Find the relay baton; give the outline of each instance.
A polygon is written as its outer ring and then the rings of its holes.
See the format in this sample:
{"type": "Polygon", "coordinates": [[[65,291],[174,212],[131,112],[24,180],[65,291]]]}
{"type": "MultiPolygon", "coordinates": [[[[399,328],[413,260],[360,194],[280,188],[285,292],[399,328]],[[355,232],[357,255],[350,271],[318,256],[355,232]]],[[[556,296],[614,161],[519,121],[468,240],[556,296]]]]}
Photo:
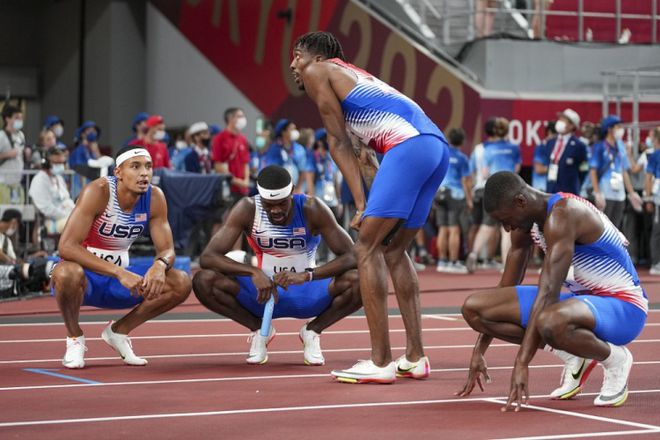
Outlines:
{"type": "Polygon", "coordinates": [[[268,337],[270,332],[271,323],[274,307],[274,302],[275,298],[273,293],[271,296],[267,302],[266,302],[261,325],[260,334],[263,337],[268,337]]]}

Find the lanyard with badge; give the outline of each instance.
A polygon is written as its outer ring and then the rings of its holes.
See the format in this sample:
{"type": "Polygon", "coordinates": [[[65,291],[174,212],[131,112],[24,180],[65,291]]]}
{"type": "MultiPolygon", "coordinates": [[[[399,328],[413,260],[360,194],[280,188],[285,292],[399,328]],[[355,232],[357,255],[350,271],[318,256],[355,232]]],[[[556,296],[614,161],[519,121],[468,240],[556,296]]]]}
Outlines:
{"type": "Polygon", "coordinates": [[[618,156],[618,151],[616,146],[611,146],[606,141],[605,143],[610,162],[610,168],[611,172],[610,177],[610,186],[613,191],[621,191],[623,188],[623,177],[622,173],[615,171],[615,164],[616,156],[618,156]]]}
{"type": "Polygon", "coordinates": [[[548,169],[548,181],[557,181],[558,175],[559,166],[559,162],[566,148],[567,142],[565,142],[563,136],[558,136],[556,144],[551,155],[551,162],[548,169]]]}

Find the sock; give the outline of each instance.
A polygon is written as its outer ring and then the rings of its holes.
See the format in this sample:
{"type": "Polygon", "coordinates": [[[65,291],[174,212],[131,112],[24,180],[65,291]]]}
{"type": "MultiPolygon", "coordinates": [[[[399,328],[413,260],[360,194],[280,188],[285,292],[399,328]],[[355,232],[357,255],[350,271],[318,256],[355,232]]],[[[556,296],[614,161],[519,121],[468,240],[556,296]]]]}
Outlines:
{"type": "Polygon", "coordinates": [[[567,362],[578,357],[569,353],[565,351],[556,349],[546,344],[543,350],[552,353],[558,357],[565,362],[567,362]]]}
{"type": "Polygon", "coordinates": [[[625,361],[626,357],[626,353],[623,347],[614,345],[608,342],[608,344],[610,347],[611,351],[609,356],[601,362],[604,368],[610,368],[625,361]]]}

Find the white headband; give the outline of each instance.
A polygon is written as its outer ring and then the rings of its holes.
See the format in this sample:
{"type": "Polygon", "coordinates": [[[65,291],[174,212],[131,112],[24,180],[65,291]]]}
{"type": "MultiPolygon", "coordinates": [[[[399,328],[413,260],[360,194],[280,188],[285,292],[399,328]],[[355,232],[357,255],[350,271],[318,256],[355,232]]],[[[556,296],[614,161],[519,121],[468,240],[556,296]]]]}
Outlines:
{"type": "Polygon", "coordinates": [[[145,156],[151,160],[151,156],[147,150],[142,148],[138,148],[136,149],[132,149],[125,152],[121,154],[115,159],[116,167],[118,167],[124,162],[129,159],[139,156],[145,156]]]}
{"type": "Polygon", "coordinates": [[[281,200],[287,197],[292,193],[293,188],[293,184],[291,181],[288,185],[283,188],[279,189],[268,189],[264,188],[257,184],[257,188],[260,195],[263,199],[276,201],[277,200],[281,200]]]}

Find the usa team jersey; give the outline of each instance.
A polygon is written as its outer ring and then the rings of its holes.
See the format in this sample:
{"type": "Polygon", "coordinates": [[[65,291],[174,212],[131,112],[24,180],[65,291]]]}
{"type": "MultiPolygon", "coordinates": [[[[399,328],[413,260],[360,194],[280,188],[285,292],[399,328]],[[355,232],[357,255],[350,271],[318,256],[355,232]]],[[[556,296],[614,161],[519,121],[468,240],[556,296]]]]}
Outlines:
{"type": "MultiPolygon", "coordinates": [[[[550,198],[547,209],[549,214],[556,202],[561,199],[570,198],[586,205],[599,215],[604,225],[604,231],[598,240],[589,244],[575,244],[575,249],[572,261],[572,268],[564,284],[569,290],[577,294],[585,294],[614,297],[637,306],[646,313],[648,312],[648,300],[640,284],[638,275],[626,248],[628,243],[625,237],[610,221],[606,215],[586,200],[569,193],[557,193],[550,198]]],[[[531,233],[533,241],[547,253],[547,247],[544,236],[535,223],[531,233]]]]}
{"type": "Polygon", "coordinates": [[[347,130],[358,138],[365,145],[382,154],[410,138],[423,134],[429,134],[437,137],[446,142],[444,136],[440,130],[426,115],[416,103],[395,89],[363,70],[336,57],[328,61],[347,69],[357,76],[357,83],[341,103],[347,130]]]}
{"type": "Polygon", "coordinates": [[[290,224],[285,226],[275,225],[270,222],[264,209],[259,195],[254,195],[255,209],[255,215],[248,241],[258,260],[258,266],[266,275],[271,277],[277,272],[285,270],[293,272],[301,272],[308,268],[316,267],[315,256],[321,237],[312,235],[307,227],[303,209],[306,199],[305,194],[294,194],[292,203],[294,211],[293,218],[290,224]]]}
{"type": "Polygon", "coordinates": [[[150,218],[151,184],[145,194],[141,195],[132,211],[128,213],[121,210],[117,197],[117,180],[115,176],[106,176],[109,187],[109,196],[107,205],[104,212],[100,216],[96,217],[88,234],[83,244],[91,253],[105,260],[122,267],[127,267],[129,263],[129,249],[132,244],[146,229],[150,218]]]}

